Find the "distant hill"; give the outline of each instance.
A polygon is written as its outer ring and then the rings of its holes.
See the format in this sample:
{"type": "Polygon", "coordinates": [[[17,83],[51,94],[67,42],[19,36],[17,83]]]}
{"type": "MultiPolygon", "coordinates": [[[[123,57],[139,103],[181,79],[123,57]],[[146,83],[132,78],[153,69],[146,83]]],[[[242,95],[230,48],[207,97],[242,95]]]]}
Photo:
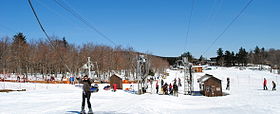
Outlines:
{"type": "Polygon", "coordinates": [[[176,61],[180,59],[179,57],[159,57],[161,58],[168,61],[169,65],[172,65],[176,63],[176,61]]]}

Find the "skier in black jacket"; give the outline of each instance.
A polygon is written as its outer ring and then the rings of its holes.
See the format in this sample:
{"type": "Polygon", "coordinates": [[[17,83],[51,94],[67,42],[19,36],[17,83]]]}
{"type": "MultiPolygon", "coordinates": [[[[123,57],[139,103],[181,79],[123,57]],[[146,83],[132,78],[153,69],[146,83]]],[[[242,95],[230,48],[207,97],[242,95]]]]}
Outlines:
{"type": "Polygon", "coordinates": [[[272,82],[273,88],[272,89],[273,91],[276,90],[276,84],[273,80],[272,82]]]}
{"type": "Polygon", "coordinates": [[[91,85],[93,82],[92,78],[91,80],[86,74],[82,79],[79,80],[79,83],[83,84],[83,88],[82,101],[81,113],[84,114],[85,112],[84,107],[85,109],[85,99],[87,99],[87,102],[89,110],[88,113],[93,113],[92,110],[90,101],[91,91],[90,92],[91,85]]]}

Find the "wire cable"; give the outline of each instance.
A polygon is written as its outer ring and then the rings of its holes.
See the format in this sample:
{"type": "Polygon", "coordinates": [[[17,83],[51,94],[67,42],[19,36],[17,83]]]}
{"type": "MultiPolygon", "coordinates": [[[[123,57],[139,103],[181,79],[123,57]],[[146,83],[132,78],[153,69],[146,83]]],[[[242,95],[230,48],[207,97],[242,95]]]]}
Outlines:
{"type": "Polygon", "coordinates": [[[202,55],[205,55],[203,54],[207,53],[208,50],[215,44],[217,40],[221,38],[224,34],[230,27],[241,15],[248,7],[253,1],[254,0],[250,0],[241,10],[237,15],[226,27],[217,37],[205,51],[204,51],[202,55]]]}
{"type": "Polygon", "coordinates": [[[194,6],[195,2],[195,0],[192,0],[192,4],[189,18],[187,26],[187,30],[185,43],[185,47],[186,51],[188,48],[188,42],[190,29],[191,21],[193,13],[194,6]]]}
{"type": "Polygon", "coordinates": [[[2,28],[4,30],[11,32],[15,32],[15,30],[10,28],[11,27],[8,27],[4,25],[0,24],[0,28],[2,28]]]}
{"type": "MultiPolygon", "coordinates": [[[[44,34],[47,38],[51,46],[54,50],[57,50],[55,46],[53,45],[49,36],[45,30],[39,19],[39,18],[32,4],[31,0],[28,0],[29,5],[32,10],[33,13],[40,27],[44,34]]],[[[67,65],[66,63],[65,65],[65,62],[60,53],[58,53],[59,56],[61,60],[64,64],[69,72],[72,73],[70,69],[67,65]]]]}
{"type": "Polygon", "coordinates": [[[62,8],[68,12],[73,16],[80,20],[82,22],[91,29],[97,33],[105,39],[111,43],[115,46],[117,46],[115,42],[111,40],[108,36],[103,33],[90,23],[78,13],[70,7],[64,3],[63,2],[63,1],[54,0],[56,4],[57,4],[62,8]]]}

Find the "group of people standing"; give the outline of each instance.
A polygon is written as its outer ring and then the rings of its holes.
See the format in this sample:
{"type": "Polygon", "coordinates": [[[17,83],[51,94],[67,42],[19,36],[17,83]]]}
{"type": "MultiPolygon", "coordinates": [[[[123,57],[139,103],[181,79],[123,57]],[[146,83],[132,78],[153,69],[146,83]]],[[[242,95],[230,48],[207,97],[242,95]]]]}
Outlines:
{"type": "MultiPolygon", "coordinates": [[[[171,95],[178,96],[178,90],[179,86],[183,86],[181,84],[181,80],[182,79],[178,78],[178,83],[177,85],[177,80],[176,77],[173,81],[173,85],[172,83],[167,84],[169,83],[165,82],[165,84],[163,80],[161,80],[161,90],[164,95],[171,95]]],[[[159,94],[159,85],[157,80],[156,85],[156,93],[159,94]]]]}
{"type": "MultiPolygon", "coordinates": [[[[263,86],[263,90],[268,90],[267,85],[267,81],[265,77],[264,79],[263,86]]],[[[273,85],[272,90],[275,91],[276,89],[276,84],[273,80],[272,82],[272,87],[273,85]]]]}

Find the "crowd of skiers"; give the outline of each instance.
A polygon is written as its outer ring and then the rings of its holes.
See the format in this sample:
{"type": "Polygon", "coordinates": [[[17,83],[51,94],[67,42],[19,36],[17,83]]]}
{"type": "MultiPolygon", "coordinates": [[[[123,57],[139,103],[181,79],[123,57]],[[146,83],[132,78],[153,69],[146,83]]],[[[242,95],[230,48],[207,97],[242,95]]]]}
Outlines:
{"type": "MultiPolygon", "coordinates": [[[[173,85],[172,83],[167,84],[169,83],[163,81],[162,79],[161,82],[161,90],[162,94],[167,95],[171,95],[178,96],[178,90],[179,86],[182,86],[181,81],[180,77],[179,79],[178,77],[178,83],[177,85],[177,81],[176,77],[173,81],[173,85]]],[[[157,80],[156,85],[156,93],[159,94],[159,85],[157,80]]]]}
{"type": "MultiPolygon", "coordinates": [[[[267,81],[265,77],[264,79],[263,86],[263,90],[268,90],[267,85],[267,81]]],[[[272,82],[272,91],[275,91],[276,89],[276,84],[273,80],[272,82]]]]}
{"type": "MultiPolygon", "coordinates": [[[[93,79],[91,79],[86,75],[82,78],[76,78],[79,82],[79,83],[83,84],[82,101],[81,114],[85,113],[85,104],[87,101],[89,112],[87,113],[92,113],[92,110],[90,100],[91,94],[90,89],[92,82],[93,84],[93,79]]],[[[161,80],[161,93],[164,95],[173,95],[178,97],[178,88],[182,86],[180,77],[177,82],[177,79],[176,77],[172,82],[173,82],[173,84],[171,83],[164,82],[164,80],[161,80]]],[[[268,90],[267,86],[267,82],[266,78],[264,78],[263,87],[264,90],[268,90]]],[[[156,93],[159,94],[159,83],[160,82],[156,81],[156,93]]],[[[229,90],[230,84],[230,78],[227,78],[227,85],[226,89],[229,90]]],[[[276,84],[273,80],[272,82],[272,86],[273,84],[272,90],[276,90],[276,84]]],[[[116,84],[113,85],[113,90],[116,91],[116,84]]]]}

